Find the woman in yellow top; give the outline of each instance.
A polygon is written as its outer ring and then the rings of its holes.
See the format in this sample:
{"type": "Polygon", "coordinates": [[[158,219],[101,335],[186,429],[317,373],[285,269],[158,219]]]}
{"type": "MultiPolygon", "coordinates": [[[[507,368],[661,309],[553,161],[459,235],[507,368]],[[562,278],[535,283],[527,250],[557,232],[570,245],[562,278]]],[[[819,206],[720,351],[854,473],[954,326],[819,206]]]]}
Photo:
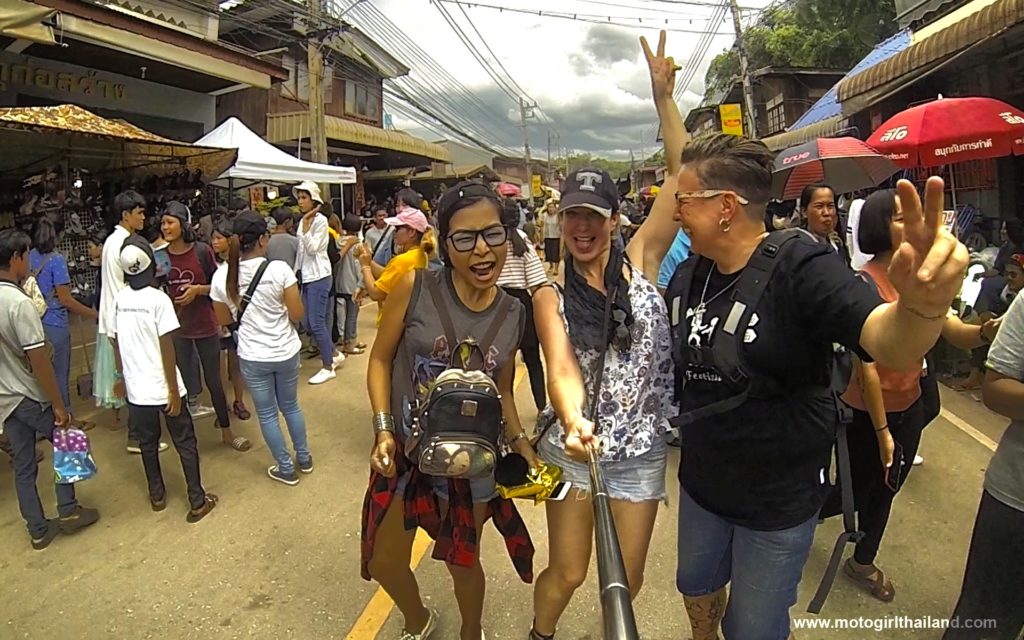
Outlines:
{"type": "Polygon", "coordinates": [[[434,241],[433,234],[429,232],[428,222],[422,211],[404,205],[394,217],[386,218],[384,223],[394,227],[393,240],[396,247],[396,254],[384,268],[373,262],[371,252],[365,249],[357,256],[361,262],[365,289],[370,298],[378,303],[377,322],[379,326],[384,301],[397,283],[409,272],[415,269],[422,269],[427,266],[428,256],[434,249],[434,241]]]}

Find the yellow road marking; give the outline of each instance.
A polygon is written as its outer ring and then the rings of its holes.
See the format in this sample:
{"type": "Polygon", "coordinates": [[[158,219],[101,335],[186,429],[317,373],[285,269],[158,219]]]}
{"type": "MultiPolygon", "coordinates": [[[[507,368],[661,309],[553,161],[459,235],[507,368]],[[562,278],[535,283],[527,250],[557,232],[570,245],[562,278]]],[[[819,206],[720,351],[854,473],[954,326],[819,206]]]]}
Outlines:
{"type": "MultiPolygon", "coordinates": [[[[395,604],[382,588],[378,587],[374,594],[361,613],[347,635],[345,640],[374,640],[386,622],[395,604]]],[[[430,537],[422,530],[418,530],[414,540],[411,556],[411,566],[414,572],[432,543],[430,537]]],[[[526,369],[522,363],[517,365],[513,389],[517,390],[525,377],[526,369]]]]}
{"type": "Polygon", "coordinates": [[[996,442],[991,439],[959,417],[948,410],[944,408],[940,410],[940,416],[948,421],[969,436],[990,450],[994,452],[997,446],[996,442]]]}

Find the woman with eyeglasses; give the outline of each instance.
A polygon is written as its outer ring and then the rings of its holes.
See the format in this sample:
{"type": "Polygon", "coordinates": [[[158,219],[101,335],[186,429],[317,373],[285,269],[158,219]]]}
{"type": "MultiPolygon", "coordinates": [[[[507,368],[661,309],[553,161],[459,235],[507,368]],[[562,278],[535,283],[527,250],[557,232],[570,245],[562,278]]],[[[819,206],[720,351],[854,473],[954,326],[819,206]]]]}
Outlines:
{"type": "MultiPolygon", "coordinates": [[[[531,640],[547,640],[553,637],[560,617],[586,576],[591,561],[594,527],[587,447],[597,446],[631,593],[635,597],[642,585],[647,555],[660,502],[666,499],[665,476],[667,453],[664,424],[673,415],[671,341],[666,306],[656,287],[659,268],[678,229],[672,218],[672,177],[668,178],[649,216],[624,250],[612,242],[612,231],[616,228],[619,196],[615,183],[605,171],[586,167],[567,176],[560,202],[565,268],[564,291],[552,286],[541,287],[533,297],[536,326],[547,364],[550,405],[541,413],[538,452],[545,461],[563,468],[563,479],[573,483],[567,500],[545,503],[548,523],[549,565],[538,577],[534,593],[534,623],[530,633],[531,640]],[[589,406],[601,367],[603,371],[598,407],[589,406]],[[600,416],[595,434],[593,412],[600,416]]],[[[657,110],[661,119],[670,173],[676,168],[687,133],[672,95],[677,67],[664,53],[666,34],[662,32],[657,55],[642,41],[649,65],[657,110]]]]}
{"type": "MultiPolygon", "coordinates": [[[[370,455],[371,475],[363,513],[362,576],[378,582],[404,615],[403,640],[427,640],[438,626],[438,612],[425,606],[409,561],[417,526],[423,528],[436,540],[433,557],[444,561],[453,580],[454,593],[461,615],[460,640],[483,640],[482,619],[486,580],[479,560],[479,541],[485,522],[491,518],[505,539],[520,577],[527,582],[532,578],[533,548],[524,524],[510,501],[498,497],[493,476],[470,480],[427,476],[405,456],[405,444],[411,433],[411,410],[437,375],[449,367],[452,353],[435,299],[435,294],[447,310],[456,339],[477,337],[498,322],[495,336],[485,356],[482,371],[495,380],[500,391],[506,443],[533,466],[539,462],[520,423],[514,400],[515,354],[524,330],[525,316],[522,305],[496,285],[507,255],[508,229],[502,224],[500,203],[492,190],[475,182],[462,182],[448,190],[439,203],[438,224],[445,267],[439,270],[412,269],[398,279],[384,303],[381,322],[370,355],[366,381],[374,417],[375,444],[370,455]]],[[[449,625],[446,638],[455,636],[449,625]]]]}
{"type": "MultiPolygon", "coordinates": [[[[677,588],[682,594],[696,640],[719,638],[719,625],[725,639],[784,640],[790,636],[789,608],[797,601],[797,590],[826,494],[840,410],[831,378],[836,343],[852,351],[864,362],[874,361],[896,370],[920,367],[922,359],[937,340],[967,264],[967,250],[941,226],[943,184],[937,177],[927,182],[924,204],[910,181],[898,183],[904,218],[903,237],[887,272],[898,300],[886,303],[818,238],[798,231],[792,238],[766,237],[764,217],[771,190],[774,155],[762,142],[716,133],[693,141],[684,150],[676,184],[677,218],[692,242],[693,256],[681,265],[665,293],[673,323],[673,354],[678,357],[675,386],[682,414],[676,419],[681,438],[677,588]],[[758,282],[766,287],[752,310],[743,299],[758,282]],[[730,335],[729,354],[713,347],[730,335]],[[721,358],[737,359],[741,368],[721,358]],[[745,330],[736,319],[747,318],[745,330]]],[[[829,190],[817,189],[817,194],[829,199],[829,190]]]]}
{"type": "Polygon", "coordinates": [[[426,268],[430,253],[434,251],[434,237],[429,231],[428,221],[422,212],[409,206],[403,206],[394,217],[385,218],[385,223],[394,228],[393,239],[396,249],[396,255],[389,260],[386,266],[382,267],[373,261],[371,250],[364,247],[357,256],[362,266],[362,275],[365,289],[368,296],[378,303],[377,325],[380,325],[385,301],[399,281],[410,271],[426,268]]]}

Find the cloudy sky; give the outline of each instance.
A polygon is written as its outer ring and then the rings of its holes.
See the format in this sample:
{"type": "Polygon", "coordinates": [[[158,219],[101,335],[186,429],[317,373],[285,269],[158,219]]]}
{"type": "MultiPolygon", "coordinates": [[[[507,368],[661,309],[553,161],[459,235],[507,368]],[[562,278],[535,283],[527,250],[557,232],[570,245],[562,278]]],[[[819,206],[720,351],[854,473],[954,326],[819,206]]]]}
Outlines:
{"type": "MultiPolygon", "coordinates": [[[[708,28],[714,7],[701,4],[706,0],[683,3],[673,0],[479,0],[485,4],[546,12],[559,12],[584,18],[636,25],[621,26],[498,10],[476,5],[447,2],[442,4],[474,41],[473,25],[511,76],[540,106],[554,126],[533,121],[529,127],[534,156],[545,157],[549,127],[559,135],[552,145],[617,158],[628,158],[631,149],[639,159],[642,150],[649,156],[655,149],[656,120],[646,64],[638,41],[642,34],[655,44],[659,26],[692,32],[669,32],[667,52],[685,67],[696,55],[702,31],[708,28]]],[[[442,67],[469,89],[498,119],[480,122],[492,144],[522,150],[517,103],[497,86],[429,0],[368,0],[442,67]]],[[[712,57],[732,45],[731,21],[720,24],[717,31],[727,33],[713,38],[705,56],[695,61],[699,66],[681,102],[684,113],[701,99],[705,70],[712,57]]],[[[365,19],[367,7],[356,7],[345,17],[389,47],[395,40],[386,38],[365,19]]],[[[406,59],[394,46],[393,52],[412,68],[411,77],[441,92],[421,61],[406,59]]],[[[395,112],[395,127],[432,139],[439,136],[395,112]]],[[[754,8],[768,5],[768,0],[741,0],[740,6],[754,8]]],[[[753,10],[744,12],[744,24],[754,16],[753,10]]],[[[492,57],[478,45],[484,57],[492,57]]]]}

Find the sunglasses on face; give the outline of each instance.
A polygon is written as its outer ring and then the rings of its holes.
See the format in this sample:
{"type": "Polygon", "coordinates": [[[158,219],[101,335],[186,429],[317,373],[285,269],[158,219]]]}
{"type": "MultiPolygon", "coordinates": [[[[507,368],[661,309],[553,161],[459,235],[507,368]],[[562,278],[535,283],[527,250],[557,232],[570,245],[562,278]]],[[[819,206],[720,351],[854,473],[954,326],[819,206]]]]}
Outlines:
{"type": "Polygon", "coordinates": [[[499,224],[491,226],[481,230],[461,230],[450,232],[447,238],[457,252],[472,252],[477,245],[478,239],[482,237],[485,243],[490,247],[497,247],[506,243],[508,239],[508,231],[506,227],[499,224]]]}

